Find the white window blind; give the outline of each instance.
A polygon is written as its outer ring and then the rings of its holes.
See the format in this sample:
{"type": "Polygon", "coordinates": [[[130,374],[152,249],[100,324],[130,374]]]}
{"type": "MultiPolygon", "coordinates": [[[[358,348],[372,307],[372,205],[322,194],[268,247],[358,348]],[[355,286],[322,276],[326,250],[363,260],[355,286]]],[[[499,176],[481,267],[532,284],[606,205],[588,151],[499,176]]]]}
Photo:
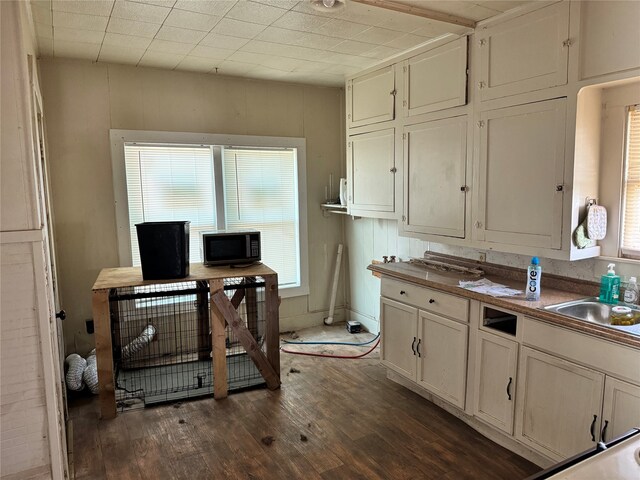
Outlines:
{"type": "Polygon", "coordinates": [[[223,162],[226,229],[242,229],[259,230],[261,234],[262,260],[277,272],[280,286],[300,286],[300,267],[297,168],[296,149],[271,149],[225,148],[223,152],[223,162]]]}
{"type": "Polygon", "coordinates": [[[132,257],[133,266],[140,266],[140,258],[135,224],[152,221],[190,221],[190,262],[200,262],[200,232],[215,229],[214,185],[212,155],[210,147],[176,145],[153,145],[125,144],[125,161],[132,257]]]}
{"type": "Polygon", "coordinates": [[[623,187],[623,209],[621,250],[622,256],[640,259],[640,105],[629,107],[627,126],[626,149],[625,172],[623,187]]]}

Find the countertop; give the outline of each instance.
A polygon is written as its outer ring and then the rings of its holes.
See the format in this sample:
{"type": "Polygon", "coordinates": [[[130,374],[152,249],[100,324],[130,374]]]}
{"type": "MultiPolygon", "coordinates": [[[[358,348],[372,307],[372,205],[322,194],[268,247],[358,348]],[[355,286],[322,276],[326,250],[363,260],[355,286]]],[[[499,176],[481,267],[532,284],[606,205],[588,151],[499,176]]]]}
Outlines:
{"type": "MultiPolygon", "coordinates": [[[[630,346],[640,349],[640,336],[621,330],[572,318],[542,309],[543,307],[584,298],[591,295],[578,293],[557,288],[543,286],[540,301],[528,301],[523,294],[511,297],[494,297],[464,289],[458,286],[460,280],[477,280],[478,277],[459,273],[434,271],[423,266],[404,262],[369,265],[368,269],[386,276],[472,299],[534,317],[539,320],[630,346]]],[[[487,274],[483,278],[520,290],[524,288],[526,274],[523,273],[520,281],[497,274],[487,274]]]]}

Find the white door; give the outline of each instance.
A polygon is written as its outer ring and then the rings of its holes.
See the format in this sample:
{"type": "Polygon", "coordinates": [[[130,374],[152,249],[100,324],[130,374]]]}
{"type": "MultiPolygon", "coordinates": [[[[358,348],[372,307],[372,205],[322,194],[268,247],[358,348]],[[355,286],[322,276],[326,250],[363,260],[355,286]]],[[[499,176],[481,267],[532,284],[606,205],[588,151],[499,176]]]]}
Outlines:
{"type": "Polygon", "coordinates": [[[418,341],[416,348],[418,355],[418,382],[421,386],[443,399],[464,410],[465,403],[467,356],[468,326],[424,311],[419,310],[419,322],[418,341]]]}
{"type": "Polygon", "coordinates": [[[518,245],[557,249],[561,249],[565,129],[566,99],[552,100],[482,112],[477,126],[480,138],[479,153],[479,167],[477,187],[477,210],[474,225],[474,237],[478,240],[503,244],[518,245]]]}
{"type": "Polygon", "coordinates": [[[480,72],[476,87],[482,101],[566,84],[568,73],[568,46],[566,42],[569,37],[569,2],[561,2],[480,31],[477,35],[477,45],[480,61],[480,72]]]}
{"type": "Polygon", "coordinates": [[[393,64],[365,75],[347,81],[347,127],[352,128],[395,119],[395,69],[393,64]]]}
{"type": "Polygon", "coordinates": [[[518,343],[480,330],[477,335],[475,366],[474,395],[474,415],[488,423],[512,435],[515,402],[518,343]]]}
{"type": "Polygon", "coordinates": [[[605,380],[605,388],[603,406],[603,424],[601,434],[601,441],[607,442],[625,433],[633,428],[640,428],[640,386],[633,385],[611,377],[607,376],[605,380]]]}
{"type": "Polygon", "coordinates": [[[381,298],[380,320],[381,324],[381,361],[387,367],[414,381],[416,377],[416,355],[418,312],[416,308],[382,297],[381,298]]]}
{"type": "Polygon", "coordinates": [[[405,117],[418,115],[466,104],[467,74],[467,37],[465,36],[457,40],[406,60],[403,67],[404,87],[403,113],[405,117]]]}
{"type": "Polygon", "coordinates": [[[464,238],[465,234],[466,176],[467,143],[467,116],[460,116],[432,121],[405,127],[403,136],[404,146],[404,219],[402,225],[404,231],[464,238]]]}
{"type": "Polygon", "coordinates": [[[349,162],[348,169],[350,194],[348,202],[350,209],[373,212],[394,212],[395,206],[395,131],[393,128],[380,130],[365,134],[350,136],[348,142],[348,150],[349,162]]]}
{"type": "Polygon", "coordinates": [[[521,363],[518,375],[518,402],[516,428],[516,438],[532,448],[555,460],[565,459],[595,446],[600,432],[602,397],[604,385],[604,375],[567,361],[523,346],[521,352],[521,363]]]}

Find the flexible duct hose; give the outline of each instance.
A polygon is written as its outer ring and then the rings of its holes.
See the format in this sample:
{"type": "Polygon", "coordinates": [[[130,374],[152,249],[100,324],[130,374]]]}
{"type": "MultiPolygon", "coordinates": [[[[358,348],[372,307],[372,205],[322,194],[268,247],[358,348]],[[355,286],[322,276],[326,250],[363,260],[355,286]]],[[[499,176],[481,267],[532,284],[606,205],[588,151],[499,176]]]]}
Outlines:
{"type": "Polygon", "coordinates": [[[66,357],[65,362],[68,366],[66,377],[66,383],[69,390],[76,391],[82,390],[83,386],[83,373],[87,365],[87,361],[79,355],[74,353],[66,357]]]}
{"type": "Polygon", "coordinates": [[[140,351],[150,343],[153,339],[155,337],[156,331],[155,327],[150,324],[145,327],[145,329],[140,333],[141,334],[128,344],[122,347],[122,359],[128,359],[133,356],[140,351]]]}
{"type": "Polygon", "coordinates": [[[86,367],[83,372],[82,379],[89,389],[92,394],[98,394],[99,390],[98,385],[98,377],[96,357],[96,352],[94,348],[89,354],[86,360],[86,367]]]}

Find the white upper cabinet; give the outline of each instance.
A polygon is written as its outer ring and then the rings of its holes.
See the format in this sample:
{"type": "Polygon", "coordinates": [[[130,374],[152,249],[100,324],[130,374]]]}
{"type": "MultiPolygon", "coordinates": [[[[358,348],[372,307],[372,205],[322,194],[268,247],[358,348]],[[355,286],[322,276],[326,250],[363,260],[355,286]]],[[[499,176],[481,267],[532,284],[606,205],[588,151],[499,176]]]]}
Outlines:
{"type": "Polygon", "coordinates": [[[566,99],[552,100],[482,112],[477,127],[479,135],[479,167],[477,185],[477,207],[473,230],[477,240],[496,243],[554,249],[561,249],[564,159],[566,99]]]}
{"type": "Polygon", "coordinates": [[[636,1],[609,1],[605,2],[589,1],[580,3],[580,40],[579,44],[580,58],[580,79],[586,79],[602,75],[640,67],[640,4],[636,1]]]}
{"type": "Polygon", "coordinates": [[[467,36],[406,60],[403,67],[404,83],[403,116],[408,117],[466,104],[467,56],[467,36]]]}
{"type": "Polygon", "coordinates": [[[562,2],[541,9],[494,26],[479,30],[477,36],[480,71],[478,75],[476,87],[482,101],[509,96],[566,84],[568,72],[569,2],[562,2]]]}
{"type": "Polygon", "coordinates": [[[353,128],[393,120],[395,116],[395,69],[393,64],[370,73],[352,79],[347,82],[347,128],[353,128]]]}
{"type": "Polygon", "coordinates": [[[349,195],[348,204],[351,211],[366,212],[385,212],[392,213],[395,209],[395,130],[391,128],[358,135],[350,136],[348,140],[348,173],[349,195]]]}
{"type": "Polygon", "coordinates": [[[405,127],[403,136],[404,148],[404,217],[401,225],[402,231],[464,238],[465,232],[466,174],[467,146],[466,142],[467,130],[467,115],[458,117],[436,120],[405,127]]]}

